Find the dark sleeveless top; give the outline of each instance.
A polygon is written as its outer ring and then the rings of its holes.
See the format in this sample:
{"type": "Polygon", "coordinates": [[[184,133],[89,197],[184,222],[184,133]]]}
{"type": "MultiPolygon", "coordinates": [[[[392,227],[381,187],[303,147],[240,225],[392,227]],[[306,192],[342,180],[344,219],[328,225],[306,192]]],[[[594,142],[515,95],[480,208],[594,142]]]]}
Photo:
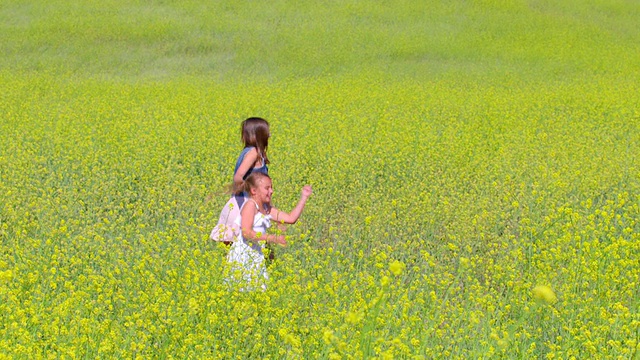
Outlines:
{"type": "MultiPolygon", "coordinates": [[[[243,175],[242,179],[244,180],[253,172],[260,172],[268,175],[268,168],[265,162],[264,158],[262,158],[262,166],[257,168],[253,167],[248,170],[246,174],[243,175]]],[[[234,177],[247,153],[256,147],[245,147],[240,154],[235,166],[234,173],[234,177]]],[[[241,207],[245,199],[248,195],[243,192],[234,195],[239,206],[241,207]]]]}
{"type": "MultiPolygon", "coordinates": [[[[243,175],[243,180],[247,178],[252,172],[260,172],[265,174],[268,175],[268,168],[265,162],[264,158],[262,158],[262,162],[263,164],[262,166],[257,168],[253,167],[248,170],[246,174],[243,175]]],[[[255,148],[256,147],[245,147],[242,151],[236,163],[234,171],[234,177],[247,153],[251,150],[255,148]]]]}

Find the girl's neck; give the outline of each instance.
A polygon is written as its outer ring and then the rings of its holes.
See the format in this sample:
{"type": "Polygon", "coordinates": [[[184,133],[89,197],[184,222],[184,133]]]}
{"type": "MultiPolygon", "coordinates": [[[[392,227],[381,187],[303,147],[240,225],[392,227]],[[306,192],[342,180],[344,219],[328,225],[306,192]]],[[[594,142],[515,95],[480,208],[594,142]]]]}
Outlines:
{"type": "Polygon", "coordinates": [[[258,211],[262,213],[264,208],[264,204],[260,201],[256,199],[253,197],[250,198],[255,202],[258,207],[258,211]]]}

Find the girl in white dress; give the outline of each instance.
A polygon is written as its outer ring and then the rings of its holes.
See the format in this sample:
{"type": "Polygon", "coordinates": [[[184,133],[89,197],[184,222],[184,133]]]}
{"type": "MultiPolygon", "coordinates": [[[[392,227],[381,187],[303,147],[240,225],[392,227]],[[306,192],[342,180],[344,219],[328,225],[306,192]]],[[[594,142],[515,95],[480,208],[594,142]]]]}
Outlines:
{"type": "Polygon", "coordinates": [[[285,235],[268,234],[267,231],[271,224],[272,219],[279,223],[294,224],[300,217],[307,201],[312,192],[311,186],[307,185],[303,187],[300,199],[295,207],[289,214],[269,206],[273,191],[272,182],[269,176],[263,173],[255,172],[245,179],[245,190],[249,197],[240,208],[240,215],[236,220],[241,229],[241,236],[232,244],[227,258],[231,266],[229,280],[234,283],[239,283],[247,285],[240,290],[252,290],[258,287],[266,290],[266,281],[268,277],[266,270],[264,252],[265,242],[286,245],[285,235]]]}

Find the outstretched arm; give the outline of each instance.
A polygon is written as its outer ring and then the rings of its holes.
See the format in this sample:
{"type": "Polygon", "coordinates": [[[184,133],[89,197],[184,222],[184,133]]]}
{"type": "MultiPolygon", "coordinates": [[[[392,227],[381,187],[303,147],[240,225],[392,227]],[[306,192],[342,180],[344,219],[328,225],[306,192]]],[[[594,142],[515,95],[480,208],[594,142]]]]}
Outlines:
{"type": "Polygon", "coordinates": [[[300,217],[308,199],[312,193],[312,188],[308,185],[303,187],[300,199],[294,209],[289,213],[283,212],[275,208],[271,209],[272,213],[272,217],[275,221],[280,222],[291,224],[295,224],[300,217]]]}

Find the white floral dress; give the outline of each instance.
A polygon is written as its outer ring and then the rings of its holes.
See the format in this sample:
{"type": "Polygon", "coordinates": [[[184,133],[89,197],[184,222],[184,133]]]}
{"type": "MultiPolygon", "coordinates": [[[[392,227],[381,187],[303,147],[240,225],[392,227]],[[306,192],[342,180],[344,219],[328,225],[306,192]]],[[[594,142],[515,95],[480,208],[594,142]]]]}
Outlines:
{"type": "MultiPolygon", "coordinates": [[[[241,233],[231,246],[228,254],[227,259],[230,264],[229,282],[238,283],[245,283],[248,287],[241,287],[241,290],[251,290],[258,287],[266,290],[266,281],[269,279],[266,271],[265,259],[263,251],[265,246],[263,242],[254,241],[244,239],[241,233]]],[[[271,225],[271,215],[266,215],[258,211],[253,218],[253,232],[264,234],[271,225]]],[[[258,205],[252,199],[248,199],[241,207],[252,204],[258,209],[258,205]]],[[[236,225],[241,229],[242,216],[236,217],[236,225]]]]}

